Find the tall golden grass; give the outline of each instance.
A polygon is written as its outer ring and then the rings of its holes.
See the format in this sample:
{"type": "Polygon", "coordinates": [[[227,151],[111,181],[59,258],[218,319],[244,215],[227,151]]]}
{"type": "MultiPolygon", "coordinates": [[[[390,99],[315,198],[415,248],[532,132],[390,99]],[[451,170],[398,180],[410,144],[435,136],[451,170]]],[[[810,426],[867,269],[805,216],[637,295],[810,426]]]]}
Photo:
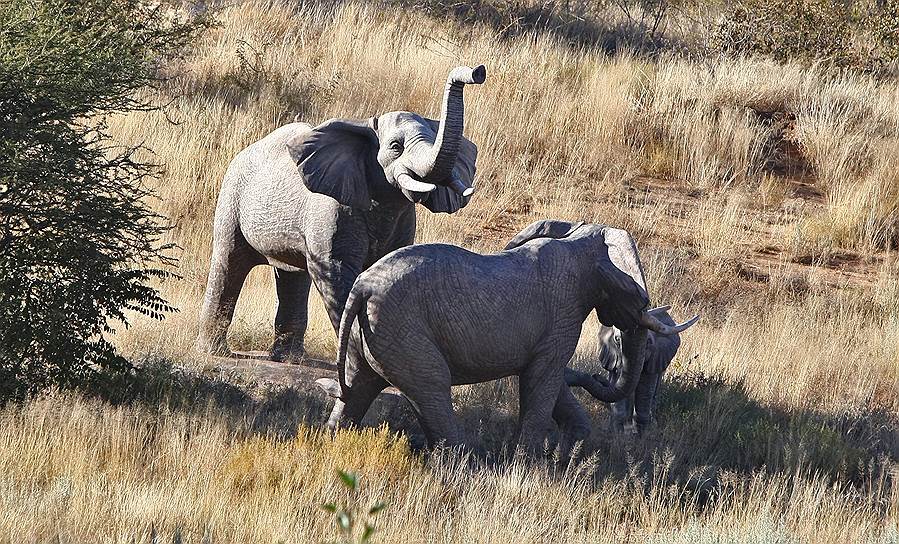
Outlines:
{"type": "MultiPolygon", "coordinates": [[[[313,124],[331,117],[364,117],[398,108],[436,117],[445,73],[455,64],[487,64],[488,83],[466,93],[466,133],[479,147],[477,191],[470,205],[453,217],[419,211],[418,241],[448,241],[484,251],[497,250],[518,228],[538,217],[568,218],[624,226],[638,237],[654,301],[673,304],[678,315],[700,310],[706,319],[689,332],[670,373],[657,431],[638,441],[604,433],[604,411],[586,398],[597,427],[579,463],[506,461],[474,469],[450,456],[418,457],[389,432],[343,433],[332,439],[313,429],[324,409],[320,402],[269,391],[257,402],[196,394],[181,402],[182,385],[127,407],[63,395],[0,412],[1,538],[10,541],[150,541],[156,536],[187,542],[312,542],[328,537],[331,520],[317,505],[342,494],[334,468],[351,468],[363,474],[362,501],[386,500],[390,507],[376,519],[382,542],[596,542],[600,541],[895,542],[899,500],[899,417],[899,268],[894,257],[899,199],[899,83],[762,60],[725,58],[704,62],[665,57],[649,60],[624,52],[611,57],[539,34],[506,40],[487,28],[466,28],[411,12],[389,11],[359,0],[336,5],[247,0],[221,11],[221,22],[178,67],[164,94],[179,97],[165,114],[139,114],[112,120],[121,141],[146,144],[168,171],[158,184],[158,209],[175,224],[170,238],[181,247],[180,280],[164,283],[163,292],[181,311],[162,322],[139,319],[116,340],[134,359],[165,359],[199,373],[208,362],[192,350],[210,250],[212,218],[218,187],[228,162],[240,149],[296,116],[313,124]],[[865,281],[850,281],[825,268],[796,266],[790,258],[812,254],[816,259],[838,250],[855,250],[873,263],[865,281]],[[787,137],[803,158],[788,168],[771,167],[784,134],[764,119],[774,111],[796,115],[787,137]],[[797,204],[791,187],[810,182],[823,197],[797,204]],[[755,249],[781,247],[780,260],[758,263],[755,249]],[[767,281],[745,280],[739,272],[756,264],[767,281]],[[288,425],[269,420],[283,413],[288,425]]],[[[458,390],[457,401],[475,441],[497,456],[512,439],[515,385],[508,381],[458,390]]],[[[254,270],[242,294],[229,342],[239,349],[267,349],[275,302],[270,269],[254,270]]],[[[334,334],[318,301],[313,302],[306,347],[323,358],[334,354],[334,334]]],[[[596,323],[589,320],[574,364],[588,368],[594,361],[596,323]]]]}
{"type": "Polygon", "coordinates": [[[159,407],[116,407],[64,397],[33,403],[20,410],[5,412],[0,419],[0,465],[3,476],[1,539],[8,542],[323,542],[335,534],[332,518],[319,506],[326,502],[355,502],[364,507],[384,500],[388,508],[374,518],[377,542],[419,543],[430,542],[733,542],[896,542],[896,528],[885,527],[884,511],[895,510],[899,496],[877,480],[863,495],[814,473],[750,474],[725,473],[710,487],[699,470],[691,482],[671,482],[671,459],[659,457],[653,470],[642,474],[636,467],[627,477],[595,480],[596,457],[574,465],[512,461],[474,468],[452,455],[410,456],[407,443],[384,429],[339,433],[332,438],[303,425],[290,436],[254,432],[251,421],[228,419],[212,406],[176,413],[159,407]],[[359,497],[350,496],[336,477],[336,469],[350,466],[362,477],[359,497]],[[705,505],[696,490],[707,486],[705,505]]]}

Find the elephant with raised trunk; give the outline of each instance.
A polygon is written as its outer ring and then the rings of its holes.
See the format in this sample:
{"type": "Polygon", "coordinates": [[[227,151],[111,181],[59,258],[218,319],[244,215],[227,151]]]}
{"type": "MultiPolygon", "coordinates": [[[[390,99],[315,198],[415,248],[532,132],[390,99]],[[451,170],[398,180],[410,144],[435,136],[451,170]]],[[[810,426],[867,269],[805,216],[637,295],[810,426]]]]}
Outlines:
{"type": "Polygon", "coordinates": [[[461,444],[464,436],[452,409],[450,386],[488,381],[515,375],[519,377],[520,443],[527,451],[540,452],[554,419],[568,440],[584,439],[590,432],[590,420],[563,380],[564,371],[575,350],[585,318],[594,310],[602,323],[622,329],[622,378],[595,393],[605,401],[615,402],[633,393],[642,370],[647,329],[668,334],[691,325],[666,326],[646,312],[649,299],[636,246],[628,232],[600,225],[541,220],[524,229],[502,252],[484,256],[450,244],[423,244],[400,249],[381,259],[356,279],[340,324],[338,363],[339,383],[329,389],[338,396],[328,424],[333,428],[343,423],[358,424],[377,394],[388,385],[393,385],[410,400],[431,445],[443,441],[450,445],[461,444]]]}
{"type": "MultiPolygon", "coordinates": [[[[618,432],[633,424],[638,433],[642,433],[652,422],[658,402],[658,395],[663,374],[675,356],[681,344],[680,333],[663,335],[654,331],[648,331],[643,366],[635,391],[627,397],[610,405],[611,416],[610,421],[612,430],[618,432]]],[[[615,326],[609,327],[601,325],[599,335],[601,372],[591,376],[585,373],[568,369],[565,376],[567,384],[581,386],[596,397],[602,390],[620,379],[623,364],[622,341],[623,332],[615,326]]],[[[666,306],[648,311],[662,323],[671,327],[675,327],[675,322],[668,312],[670,307],[666,306]]]]}
{"type": "Polygon", "coordinates": [[[472,193],[477,147],[463,136],[463,86],[485,82],[485,66],[455,68],[448,76],[440,121],[398,110],[365,120],[331,119],[315,127],[302,123],[292,123],[278,129],[240,152],[229,166],[222,185],[215,214],[212,259],[201,313],[197,348],[203,352],[228,356],[226,336],[243,282],[252,268],[265,263],[274,267],[278,302],[271,358],[281,360],[303,357],[309,289],[313,283],[322,297],[335,331],[353,282],[363,270],[389,252],[415,241],[415,202],[434,212],[454,213],[466,205],[472,193]]]}

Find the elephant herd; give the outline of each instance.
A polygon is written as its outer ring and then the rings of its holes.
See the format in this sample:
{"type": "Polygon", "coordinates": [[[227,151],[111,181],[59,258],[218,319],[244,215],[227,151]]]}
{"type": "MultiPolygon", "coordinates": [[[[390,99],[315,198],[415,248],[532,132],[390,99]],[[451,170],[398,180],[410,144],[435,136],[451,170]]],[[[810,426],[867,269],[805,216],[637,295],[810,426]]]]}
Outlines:
{"type": "Polygon", "coordinates": [[[315,127],[301,122],[285,125],[240,152],[228,167],[216,206],[211,264],[200,319],[197,349],[208,354],[230,355],[225,338],[243,282],[253,266],[267,264],[274,268],[278,303],[271,357],[279,362],[303,358],[309,290],[316,285],[338,338],[338,381],[318,380],[336,399],[328,427],[359,424],[375,397],[390,384],[400,390],[412,405],[431,444],[462,445],[463,432],[452,410],[450,386],[519,376],[519,444],[532,453],[541,449],[554,420],[568,443],[587,438],[591,421],[569,387],[579,385],[600,401],[612,403],[612,428],[622,429],[633,421],[640,430],[651,421],[662,373],[679,348],[679,334],[699,318],[677,325],[664,308],[648,309],[650,301],[635,241],[625,230],[600,225],[551,220],[536,221],[514,237],[502,252],[486,256],[449,244],[414,244],[417,202],[432,212],[454,213],[466,205],[473,194],[477,146],[463,136],[465,86],[485,82],[486,68],[455,67],[447,79],[440,120],[427,119],[411,112],[391,112],[365,120],[331,119],[315,127]],[[592,310],[600,321],[601,360],[605,375],[592,375],[566,368],[579,341],[583,323],[592,310]]]}

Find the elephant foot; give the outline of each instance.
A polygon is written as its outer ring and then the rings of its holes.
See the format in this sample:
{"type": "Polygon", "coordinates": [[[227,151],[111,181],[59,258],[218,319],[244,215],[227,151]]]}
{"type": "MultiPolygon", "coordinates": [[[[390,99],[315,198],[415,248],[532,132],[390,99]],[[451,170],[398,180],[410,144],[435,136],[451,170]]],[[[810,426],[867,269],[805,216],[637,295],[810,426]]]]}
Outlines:
{"type": "Polygon", "coordinates": [[[234,353],[228,348],[227,343],[223,340],[210,340],[202,336],[199,336],[195,344],[196,351],[202,354],[219,357],[232,358],[234,357],[234,353]]]}
{"type": "Polygon", "coordinates": [[[305,357],[305,352],[304,343],[302,337],[294,334],[277,335],[270,349],[270,357],[272,361],[296,364],[301,363],[305,357]]]}
{"type": "Polygon", "coordinates": [[[621,435],[626,433],[634,427],[632,421],[620,418],[611,417],[609,423],[609,431],[614,434],[618,434],[621,435]]]}
{"type": "Polygon", "coordinates": [[[635,420],[634,425],[634,431],[637,436],[644,436],[650,433],[654,426],[654,420],[647,421],[643,421],[635,420]]]}
{"type": "Polygon", "coordinates": [[[335,398],[340,398],[341,389],[338,381],[331,378],[318,378],[314,383],[330,397],[335,398]]]}
{"type": "Polygon", "coordinates": [[[422,453],[426,452],[428,447],[427,440],[424,434],[416,433],[406,433],[407,438],[410,450],[413,453],[422,453]]]}

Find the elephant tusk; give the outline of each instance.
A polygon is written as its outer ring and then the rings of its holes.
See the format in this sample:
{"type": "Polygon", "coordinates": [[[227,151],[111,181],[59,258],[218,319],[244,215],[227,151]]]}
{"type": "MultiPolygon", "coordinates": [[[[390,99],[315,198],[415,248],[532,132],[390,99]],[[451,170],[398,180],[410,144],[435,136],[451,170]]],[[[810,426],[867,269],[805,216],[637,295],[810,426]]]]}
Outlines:
{"type": "Polygon", "coordinates": [[[671,309],[671,305],[664,305],[666,306],[657,307],[646,311],[646,313],[654,316],[662,313],[666,312],[671,309]]]}
{"type": "Polygon", "coordinates": [[[459,194],[464,197],[468,197],[474,192],[474,188],[468,185],[464,182],[458,178],[453,177],[450,183],[450,187],[459,194]]]}
{"type": "Polygon", "coordinates": [[[427,193],[436,189],[436,185],[415,180],[407,174],[401,174],[397,177],[397,181],[401,188],[411,192],[427,193]]]}
{"type": "Polygon", "coordinates": [[[654,331],[664,336],[670,336],[682,332],[696,323],[700,319],[698,314],[686,322],[678,325],[672,326],[667,325],[661,322],[648,312],[644,312],[641,316],[640,321],[641,326],[654,331]]]}

